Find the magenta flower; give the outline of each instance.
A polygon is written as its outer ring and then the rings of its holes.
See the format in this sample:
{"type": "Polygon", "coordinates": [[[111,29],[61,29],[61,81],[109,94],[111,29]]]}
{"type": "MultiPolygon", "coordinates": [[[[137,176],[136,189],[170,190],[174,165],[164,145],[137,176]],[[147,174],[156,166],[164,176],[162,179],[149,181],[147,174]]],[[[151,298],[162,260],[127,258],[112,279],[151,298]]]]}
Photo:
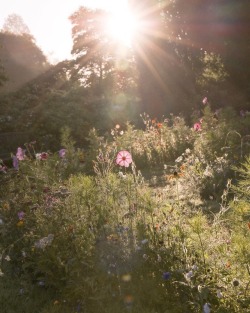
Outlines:
{"type": "Polygon", "coordinates": [[[25,150],[24,150],[20,147],[18,147],[17,150],[16,156],[19,161],[21,161],[25,159],[25,150]]]}
{"type": "Polygon", "coordinates": [[[120,151],[117,155],[116,160],[116,164],[121,165],[119,166],[129,167],[129,164],[132,163],[132,157],[130,153],[127,151],[124,150],[120,151]]]}
{"type": "Polygon", "coordinates": [[[66,153],[66,149],[60,149],[59,152],[59,157],[61,158],[65,158],[66,153]]]}
{"type": "Polygon", "coordinates": [[[203,105],[205,105],[209,102],[208,101],[207,97],[204,97],[202,101],[203,105]]]}
{"type": "Polygon", "coordinates": [[[201,129],[201,124],[199,123],[195,123],[194,126],[194,130],[196,131],[200,131],[201,129]]]}

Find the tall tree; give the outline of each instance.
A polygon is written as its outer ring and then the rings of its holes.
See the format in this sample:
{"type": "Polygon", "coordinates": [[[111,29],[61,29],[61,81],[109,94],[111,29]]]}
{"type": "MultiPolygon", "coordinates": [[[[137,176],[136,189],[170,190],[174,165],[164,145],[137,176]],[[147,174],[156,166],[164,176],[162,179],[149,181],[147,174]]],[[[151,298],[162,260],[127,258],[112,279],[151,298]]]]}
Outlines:
{"type": "Polygon", "coordinates": [[[195,79],[194,74],[191,69],[192,64],[189,59],[187,46],[182,45],[182,41],[186,40],[182,33],[181,27],[173,28],[173,21],[178,19],[178,13],[175,8],[175,0],[166,1],[146,0],[130,0],[130,7],[139,20],[141,27],[139,34],[134,42],[134,48],[139,71],[139,82],[142,106],[141,109],[151,114],[160,116],[160,115],[172,112],[178,112],[184,110],[191,110],[187,106],[194,94],[194,83],[195,79]]]}
{"type": "Polygon", "coordinates": [[[49,68],[49,64],[45,56],[42,51],[38,48],[33,39],[30,35],[26,34],[21,35],[16,35],[8,32],[2,33],[0,31],[0,45],[3,49],[0,49],[0,59],[5,70],[6,75],[8,79],[5,85],[1,87],[0,92],[7,92],[16,90],[20,87],[40,74],[49,68]]]}
{"type": "Polygon", "coordinates": [[[103,87],[103,83],[105,79],[108,79],[112,72],[114,67],[113,53],[114,49],[108,37],[106,24],[108,15],[104,10],[93,10],[82,7],[70,17],[73,26],[72,30],[73,44],[72,53],[76,61],[74,74],[77,74],[77,78],[81,79],[85,86],[97,85],[101,91],[103,87]]]}
{"type": "Polygon", "coordinates": [[[4,25],[3,23],[2,31],[5,32],[11,33],[16,35],[20,35],[27,34],[31,35],[30,31],[28,27],[23,20],[24,19],[20,16],[16,14],[10,14],[5,20],[4,25]]]}

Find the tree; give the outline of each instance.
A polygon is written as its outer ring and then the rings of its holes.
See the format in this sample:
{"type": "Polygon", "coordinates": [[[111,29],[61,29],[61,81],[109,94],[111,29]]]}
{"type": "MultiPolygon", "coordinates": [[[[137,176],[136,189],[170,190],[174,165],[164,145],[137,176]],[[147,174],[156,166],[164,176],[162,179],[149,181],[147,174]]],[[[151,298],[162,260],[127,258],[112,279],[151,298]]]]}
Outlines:
{"type": "Polygon", "coordinates": [[[24,22],[22,17],[16,14],[10,14],[6,19],[3,25],[2,30],[4,32],[13,33],[11,34],[20,35],[27,34],[31,35],[30,31],[28,27],[24,22]]]}
{"type": "Polygon", "coordinates": [[[192,70],[192,62],[190,62],[188,47],[181,44],[181,39],[186,40],[182,34],[181,26],[176,27],[175,20],[178,20],[178,13],[175,9],[175,0],[166,1],[146,0],[130,0],[130,5],[131,9],[140,21],[141,29],[134,42],[133,46],[139,73],[139,86],[141,98],[141,110],[153,115],[160,116],[171,112],[178,113],[184,110],[188,111],[191,108],[187,106],[191,101],[194,96],[195,76],[192,70]]]}
{"type": "Polygon", "coordinates": [[[87,87],[92,85],[98,85],[99,89],[102,90],[104,80],[110,76],[113,70],[114,66],[113,52],[114,48],[110,42],[107,34],[105,25],[108,15],[104,10],[93,10],[82,7],[70,17],[73,26],[72,30],[73,44],[72,53],[75,59],[75,69],[73,75],[82,80],[83,84],[87,87]]]}
{"type": "Polygon", "coordinates": [[[103,10],[95,10],[82,7],[70,17],[73,26],[72,28],[73,46],[72,51],[75,61],[73,65],[73,70],[71,71],[72,79],[80,80],[83,86],[87,87],[91,87],[95,94],[110,96],[122,91],[131,92],[134,90],[135,84],[135,61],[131,50],[127,49],[126,53],[120,54],[117,43],[108,30],[108,21],[111,14],[103,10]]]}
{"type": "Polygon", "coordinates": [[[49,68],[49,64],[45,56],[41,50],[36,46],[34,39],[30,35],[26,34],[21,35],[16,35],[8,32],[2,33],[0,31],[0,46],[2,47],[0,50],[0,60],[2,60],[2,66],[4,67],[6,75],[8,79],[7,83],[1,87],[0,92],[7,92],[16,90],[20,87],[40,74],[49,68]]]}

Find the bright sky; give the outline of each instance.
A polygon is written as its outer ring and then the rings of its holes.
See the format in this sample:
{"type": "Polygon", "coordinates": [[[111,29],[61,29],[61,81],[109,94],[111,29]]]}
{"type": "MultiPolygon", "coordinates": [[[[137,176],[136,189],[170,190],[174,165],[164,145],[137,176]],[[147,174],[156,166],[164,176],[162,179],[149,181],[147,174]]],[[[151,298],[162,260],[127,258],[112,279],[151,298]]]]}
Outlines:
{"type": "Polygon", "coordinates": [[[118,6],[125,5],[126,0],[0,0],[0,29],[1,29],[5,19],[10,14],[14,13],[21,16],[35,38],[37,44],[49,58],[51,62],[61,61],[62,60],[70,57],[70,52],[72,47],[71,30],[71,24],[68,17],[81,6],[94,7],[102,8],[113,11],[118,6]]]}

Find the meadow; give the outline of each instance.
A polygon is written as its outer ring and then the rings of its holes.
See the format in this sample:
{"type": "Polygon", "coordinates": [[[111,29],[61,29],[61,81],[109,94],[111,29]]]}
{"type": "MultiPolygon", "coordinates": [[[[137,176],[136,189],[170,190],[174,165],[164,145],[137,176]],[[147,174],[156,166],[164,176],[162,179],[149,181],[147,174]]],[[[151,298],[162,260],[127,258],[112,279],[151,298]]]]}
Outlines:
{"type": "Polygon", "coordinates": [[[229,108],[213,111],[204,100],[203,114],[192,116],[192,123],[188,124],[182,116],[171,115],[161,120],[154,119],[146,114],[141,115],[143,127],[139,129],[128,123],[114,125],[108,134],[102,134],[93,128],[88,136],[88,147],[77,147],[68,128],[62,130],[60,151],[38,151],[36,142],[25,143],[12,153],[13,166],[7,166],[2,160],[0,170],[0,313],[73,313],[77,312],[96,313],[192,313],[250,313],[250,113],[243,111],[239,113],[229,108]]]}

